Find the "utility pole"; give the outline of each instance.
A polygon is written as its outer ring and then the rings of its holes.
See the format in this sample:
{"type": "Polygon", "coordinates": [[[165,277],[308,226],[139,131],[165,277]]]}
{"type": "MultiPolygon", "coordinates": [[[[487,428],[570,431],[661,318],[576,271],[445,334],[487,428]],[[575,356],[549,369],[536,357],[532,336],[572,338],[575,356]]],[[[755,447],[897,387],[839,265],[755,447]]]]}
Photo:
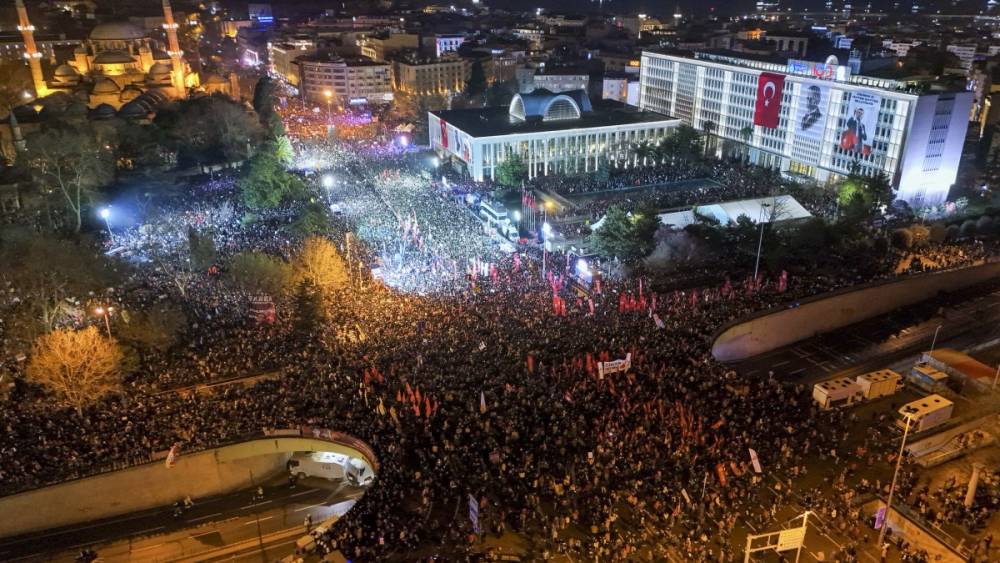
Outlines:
{"type": "Polygon", "coordinates": [[[878,545],[880,549],[883,544],[890,515],[891,505],[904,452],[906,441],[910,427],[910,423],[911,419],[909,414],[905,414],[906,425],[904,431],[894,473],[886,503],[885,515],[879,535],[878,540],[878,545]]]}
{"type": "MultiPolygon", "coordinates": [[[[267,558],[263,542],[260,522],[259,513],[255,506],[254,514],[255,518],[260,551],[264,563],[267,563],[267,558]]],[[[248,469],[250,477],[254,498],[256,498],[256,490],[257,488],[252,470],[248,469]]],[[[255,500],[254,504],[256,504],[255,500]]]]}
{"type": "Polygon", "coordinates": [[[761,210],[759,215],[760,231],[759,240],[755,264],[754,275],[753,279],[755,285],[759,270],[759,265],[761,256],[764,231],[764,210],[771,205],[761,202],[761,210]]]}

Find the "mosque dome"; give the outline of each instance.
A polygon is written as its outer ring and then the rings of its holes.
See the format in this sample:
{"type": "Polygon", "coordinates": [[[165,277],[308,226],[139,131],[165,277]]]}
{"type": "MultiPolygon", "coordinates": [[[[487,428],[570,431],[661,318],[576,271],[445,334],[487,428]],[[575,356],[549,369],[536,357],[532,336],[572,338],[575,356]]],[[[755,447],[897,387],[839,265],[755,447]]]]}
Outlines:
{"type": "Polygon", "coordinates": [[[118,94],[121,90],[114,81],[108,78],[102,77],[97,80],[91,93],[100,95],[103,94],[118,94]]]}
{"type": "Polygon", "coordinates": [[[125,64],[134,63],[135,61],[134,57],[123,51],[114,50],[100,52],[94,59],[94,64],[125,64]]]}
{"type": "Polygon", "coordinates": [[[119,98],[121,102],[126,103],[131,101],[137,98],[143,94],[142,90],[134,85],[130,84],[123,88],[120,94],[119,98]]]}
{"type": "Polygon", "coordinates": [[[146,34],[139,28],[127,22],[110,22],[98,25],[91,31],[89,38],[92,40],[104,41],[123,40],[133,40],[145,38],[146,34]]]}
{"type": "Polygon", "coordinates": [[[77,82],[80,78],[80,76],[75,69],[67,64],[62,64],[57,67],[54,72],[54,79],[56,82],[65,84],[77,82]]]}
{"type": "Polygon", "coordinates": [[[106,103],[102,103],[95,107],[92,111],[92,117],[95,119],[109,119],[115,117],[116,111],[114,107],[106,103]]]}
{"type": "Polygon", "coordinates": [[[169,76],[171,70],[169,66],[165,64],[157,62],[152,65],[149,70],[149,76],[160,76],[164,75],[169,76]]]}

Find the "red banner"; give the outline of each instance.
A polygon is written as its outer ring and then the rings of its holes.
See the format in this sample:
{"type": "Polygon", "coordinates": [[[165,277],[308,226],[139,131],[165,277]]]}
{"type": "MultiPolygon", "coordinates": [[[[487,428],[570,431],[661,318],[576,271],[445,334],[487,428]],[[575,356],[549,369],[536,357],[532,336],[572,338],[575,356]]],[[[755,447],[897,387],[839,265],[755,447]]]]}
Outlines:
{"type": "Polygon", "coordinates": [[[776,128],[779,123],[782,95],[785,75],[764,72],[759,76],[753,122],[756,125],[769,128],[776,128]]]}
{"type": "Polygon", "coordinates": [[[439,118],[440,127],[441,131],[442,145],[444,148],[448,148],[449,141],[448,138],[447,124],[444,120],[439,118]]]}

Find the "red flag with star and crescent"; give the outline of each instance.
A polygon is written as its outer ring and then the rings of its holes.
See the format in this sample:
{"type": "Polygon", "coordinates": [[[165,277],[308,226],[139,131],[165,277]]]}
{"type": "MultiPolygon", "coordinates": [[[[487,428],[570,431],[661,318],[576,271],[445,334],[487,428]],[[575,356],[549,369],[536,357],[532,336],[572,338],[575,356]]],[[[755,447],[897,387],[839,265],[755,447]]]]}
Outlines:
{"type": "Polygon", "coordinates": [[[785,79],[785,75],[763,72],[759,75],[753,124],[768,128],[776,128],[779,123],[783,87],[785,79]]]}

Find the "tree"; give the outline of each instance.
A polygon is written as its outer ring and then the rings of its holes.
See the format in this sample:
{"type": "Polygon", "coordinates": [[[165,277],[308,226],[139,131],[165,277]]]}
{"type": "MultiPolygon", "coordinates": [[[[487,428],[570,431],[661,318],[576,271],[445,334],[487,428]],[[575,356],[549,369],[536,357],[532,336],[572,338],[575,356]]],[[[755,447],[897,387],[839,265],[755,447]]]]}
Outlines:
{"type": "Polygon", "coordinates": [[[178,154],[178,159],[181,163],[196,164],[237,161],[249,158],[253,152],[252,148],[268,135],[263,127],[245,107],[221,95],[214,95],[178,101],[159,111],[154,122],[171,141],[178,154]]]}
{"type": "Polygon", "coordinates": [[[55,127],[45,129],[31,136],[27,141],[29,170],[43,189],[50,189],[60,196],[73,220],[74,232],[79,233],[82,226],[83,211],[98,188],[102,187],[113,180],[114,168],[110,152],[98,144],[93,129],[85,125],[80,126],[61,124],[55,127]]]}
{"type": "Polygon", "coordinates": [[[305,189],[301,180],[286,170],[272,151],[262,151],[251,159],[249,166],[245,169],[241,182],[242,199],[247,206],[254,209],[275,207],[287,199],[301,196],[305,189]]]}
{"type": "Polygon", "coordinates": [[[650,254],[655,247],[655,234],[660,225],[660,218],[652,208],[633,213],[627,213],[621,206],[612,206],[608,211],[601,226],[591,234],[591,240],[598,253],[607,258],[617,258],[627,262],[636,261],[650,254]]]}
{"type": "Polygon", "coordinates": [[[508,106],[517,90],[517,83],[513,80],[502,82],[495,82],[487,88],[485,97],[487,107],[499,107],[508,106]]]}
{"type": "Polygon", "coordinates": [[[305,239],[302,250],[296,258],[294,266],[297,280],[307,280],[325,293],[346,287],[349,281],[349,277],[346,265],[334,246],[328,239],[313,236],[305,239]]]}
{"type": "Polygon", "coordinates": [[[302,334],[308,334],[313,332],[325,322],[326,318],[322,293],[317,286],[307,279],[303,279],[296,286],[293,304],[293,326],[296,331],[302,334]]]}
{"type": "Polygon", "coordinates": [[[286,262],[279,258],[260,252],[244,252],[235,255],[230,260],[226,272],[227,278],[239,287],[250,293],[265,293],[272,296],[282,295],[292,281],[292,269],[286,262]]]}
{"type": "Polygon", "coordinates": [[[505,186],[511,187],[518,186],[528,178],[528,171],[527,166],[520,154],[516,153],[512,153],[496,167],[495,176],[498,183],[505,186]]]}
{"type": "Polygon", "coordinates": [[[116,335],[122,340],[131,344],[140,349],[147,349],[162,352],[166,351],[176,342],[177,336],[187,325],[187,318],[181,310],[169,304],[158,303],[147,309],[130,313],[123,313],[122,317],[124,321],[117,326],[116,335]]]}
{"type": "Polygon", "coordinates": [[[265,75],[260,78],[255,86],[252,105],[259,118],[261,125],[265,127],[272,138],[279,138],[285,134],[284,128],[282,123],[280,117],[275,110],[275,95],[277,87],[272,78],[267,75],[265,75]]]}
{"type": "Polygon", "coordinates": [[[704,134],[704,142],[705,156],[707,157],[710,151],[716,130],[717,130],[717,124],[713,121],[707,120],[703,122],[702,126],[704,134]]]}
{"type": "Polygon", "coordinates": [[[330,226],[328,213],[326,208],[321,202],[312,202],[305,206],[291,227],[294,233],[304,236],[323,233],[328,230],[330,226]]]}
{"type": "Polygon", "coordinates": [[[293,164],[295,155],[294,150],[287,136],[282,135],[276,139],[274,146],[274,153],[279,162],[287,168],[293,164]]]}
{"type": "Polygon", "coordinates": [[[486,78],[484,69],[481,60],[477,59],[471,64],[470,74],[465,86],[465,96],[470,99],[477,96],[484,94],[486,90],[486,78]]]}
{"type": "Polygon", "coordinates": [[[396,93],[393,101],[394,117],[404,122],[412,123],[414,127],[413,138],[418,139],[428,139],[428,112],[444,109],[449,105],[447,99],[440,94],[420,95],[401,91],[396,93]]]}
{"type": "Polygon", "coordinates": [[[120,373],[124,357],[122,350],[114,340],[103,336],[96,327],[91,326],[81,330],[57,330],[37,338],[26,372],[28,380],[46,387],[63,402],[82,412],[83,407],[120,388],[120,373]]]}
{"type": "Polygon", "coordinates": [[[188,230],[188,242],[190,262],[192,266],[195,270],[206,270],[215,263],[217,256],[217,252],[213,238],[210,232],[203,233],[199,233],[194,227],[189,225],[188,230]]]}

